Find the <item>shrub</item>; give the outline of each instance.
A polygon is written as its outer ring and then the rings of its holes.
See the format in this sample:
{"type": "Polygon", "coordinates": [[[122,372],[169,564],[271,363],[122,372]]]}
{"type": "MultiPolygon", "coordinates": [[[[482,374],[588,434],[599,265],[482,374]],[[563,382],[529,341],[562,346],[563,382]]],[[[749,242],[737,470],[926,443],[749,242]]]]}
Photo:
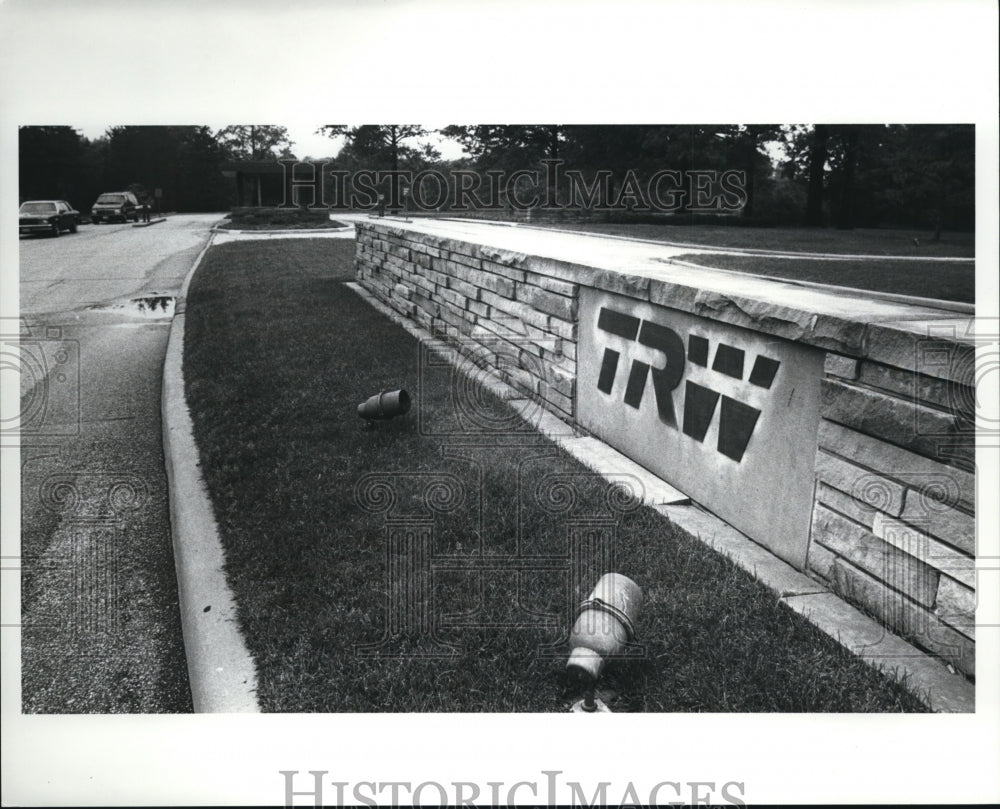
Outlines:
{"type": "Polygon", "coordinates": [[[311,210],[304,208],[243,207],[232,209],[228,217],[231,221],[231,228],[273,227],[278,228],[304,228],[327,227],[334,226],[329,217],[329,212],[325,210],[311,210]]]}

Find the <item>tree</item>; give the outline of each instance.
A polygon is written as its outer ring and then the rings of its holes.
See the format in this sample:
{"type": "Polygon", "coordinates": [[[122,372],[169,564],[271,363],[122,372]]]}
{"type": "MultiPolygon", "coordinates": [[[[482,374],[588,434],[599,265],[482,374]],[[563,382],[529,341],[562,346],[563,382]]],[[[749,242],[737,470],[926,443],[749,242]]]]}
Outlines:
{"type": "Polygon", "coordinates": [[[287,127],[272,125],[232,125],[220,129],[214,136],[232,160],[262,160],[283,157],[294,157],[290,150],[294,143],[288,139],[287,127]]]}
{"type": "Polygon", "coordinates": [[[81,211],[93,201],[86,187],[84,166],[85,162],[86,141],[74,128],[67,126],[21,126],[19,130],[19,193],[22,199],[65,199],[81,211]]]}
{"type": "Polygon", "coordinates": [[[124,126],[109,129],[103,176],[104,190],[127,189],[136,191],[140,197],[151,196],[156,188],[161,189],[160,204],[167,210],[190,211],[220,210],[230,204],[229,192],[221,174],[222,164],[230,155],[205,126],[124,126]]]}
{"type": "Polygon", "coordinates": [[[789,159],[785,167],[790,178],[806,186],[806,224],[823,225],[827,208],[837,228],[888,225],[932,228],[937,240],[943,228],[974,230],[975,137],[972,125],[831,124],[788,127],[785,135],[789,159]]]}
{"type": "Polygon", "coordinates": [[[782,129],[777,125],[741,125],[727,129],[724,134],[729,143],[729,161],[740,170],[744,172],[746,180],[745,185],[746,201],[741,215],[749,219],[754,217],[755,213],[754,205],[757,194],[758,180],[765,171],[769,172],[771,165],[770,159],[763,150],[765,144],[777,140],[782,129]]]}
{"type": "Polygon", "coordinates": [[[104,174],[105,190],[133,190],[140,196],[147,196],[156,188],[162,188],[162,203],[167,209],[177,210],[178,175],[180,143],[188,127],[156,126],[120,126],[107,129],[108,150],[104,174]]]}
{"type": "Polygon", "coordinates": [[[557,125],[477,125],[473,126],[451,125],[438,130],[441,135],[458,141],[470,155],[478,166],[485,168],[504,168],[508,169],[523,168],[536,163],[542,159],[559,159],[560,147],[564,140],[562,128],[557,125]]]}
{"type": "Polygon", "coordinates": [[[879,126],[839,125],[830,127],[829,138],[828,160],[831,168],[829,174],[829,185],[834,203],[834,224],[839,229],[851,229],[855,226],[858,209],[862,203],[858,177],[864,175],[866,158],[871,151],[877,152],[879,148],[879,126]]]}
{"type": "Polygon", "coordinates": [[[823,207],[825,166],[827,159],[827,146],[829,126],[822,124],[818,124],[813,128],[809,144],[808,185],[805,218],[805,225],[822,227],[824,223],[823,207]]]}
{"type": "Polygon", "coordinates": [[[80,187],[83,198],[83,207],[77,207],[81,211],[88,211],[98,195],[107,190],[104,185],[104,175],[109,153],[109,141],[105,136],[91,140],[83,138],[83,153],[81,163],[80,187]]]}
{"type": "MultiPolygon", "coordinates": [[[[563,128],[558,125],[449,125],[438,131],[442,136],[458,141],[471,157],[475,167],[481,170],[501,170],[509,172],[536,168],[544,159],[555,160],[561,158],[561,148],[565,142],[563,128]]],[[[557,191],[554,175],[546,173],[549,182],[546,199],[555,201],[557,191]]]]}
{"type": "Polygon", "coordinates": [[[890,147],[881,163],[884,190],[883,203],[904,223],[932,229],[934,241],[940,241],[943,228],[975,230],[975,127],[967,124],[932,124],[928,125],[904,125],[891,128],[888,139],[890,147]]]}
{"type": "MultiPolygon", "coordinates": [[[[440,154],[429,144],[412,144],[413,139],[428,136],[428,131],[418,125],[398,125],[364,125],[353,127],[341,125],[323,125],[316,131],[332,138],[344,136],[347,142],[338,159],[341,165],[357,169],[375,170],[380,169],[392,171],[394,176],[403,167],[419,170],[440,159],[440,154]]],[[[400,183],[392,181],[388,183],[390,209],[398,209],[400,205],[399,199],[400,183]]]]}
{"type": "MultiPolygon", "coordinates": [[[[616,195],[616,183],[632,183],[663,169],[678,171],[682,175],[693,170],[733,168],[734,154],[739,156],[739,167],[746,166],[751,177],[770,163],[760,149],[770,133],[778,131],[774,126],[743,127],[695,125],[552,125],[490,125],[445,127],[440,133],[461,143],[478,169],[536,169],[543,160],[559,159],[565,162],[565,170],[579,171],[584,182],[589,183],[602,174],[608,179],[601,186],[612,200],[616,195]]],[[[547,199],[554,199],[555,190],[550,184],[547,199]]],[[[555,174],[546,172],[546,177],[554,183],[555,174]]]]}
{"type": "Polygon", "coordinates": [[[643,168],[648,155],[645,150],[646,140],[653,127],[634,125],[570,125],[561,128],[565,142],[562,152],[569,165],[582,171],[610,170],[618,177],[630,169],[638,170],[643,168]]]}
{"type": "Polygon", "coordinates": [[[231,187],[222,174],[222,167],[227,157],[226,151],[207,126],[192,127],[180,141],[178,159],[178,174],[177,209],[183,211],[217,211],[226,209],[232,204],[231,187]]]}
{"type": "Polygon", "coordinates": [[[423,127],[416,125],[363,125],[355,127],[348,127],[341,125],[323,125],[316,131],[332,137],[346,136],[347,143],[345,147],[353,158],[367,159],[371,168],[387,168],[392,171],[398,171],[402,161],[428,155],[426,147],[415,146],[406,142],[429,134],[423,127]]]}

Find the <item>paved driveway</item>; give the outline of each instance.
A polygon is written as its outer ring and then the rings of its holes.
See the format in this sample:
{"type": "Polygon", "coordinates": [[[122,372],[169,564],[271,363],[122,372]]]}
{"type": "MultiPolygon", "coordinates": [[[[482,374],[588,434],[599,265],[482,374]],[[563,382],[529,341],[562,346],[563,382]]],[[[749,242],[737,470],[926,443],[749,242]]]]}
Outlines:
{"type": "Polygon", "coordinates": [[[159,224],[137,228],[129,224],[81,225],[77,234],[64,234],[59,237],[23,237],[19,240],[20,258],[20,313],[80,311],[83,307],[146,291],[176,291],[204,242],[210,225],[221,220],[221,215],[177,215],[159,224]]]}
{"type": "MultiPolygon", "coordinates": [[[[21,322],[3,321],[4,354],[16,357],[21,373],[21,460],[22,710],[27,713],[183,712],[191,709],[178,609],[161,438],[160,397],[162,367],[175,295],[219,216],[176,216],[145,229],[122,225],[83,225],[77,234],[20,240],[21,322]]],[[[18,440],[5,432],[4,444],[18,440]]]]}

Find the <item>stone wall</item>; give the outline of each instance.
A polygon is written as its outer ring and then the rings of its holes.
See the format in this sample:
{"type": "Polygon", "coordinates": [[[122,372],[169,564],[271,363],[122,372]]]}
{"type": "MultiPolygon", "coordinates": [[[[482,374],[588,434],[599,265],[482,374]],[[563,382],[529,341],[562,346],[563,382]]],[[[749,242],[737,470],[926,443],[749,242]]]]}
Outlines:
{"type": "Polygon", "coordinates": [[[976,550],[972,404],[975,390],[956,376],[967,376],[972,366],[953,357],[940,364],[933,362],[956,350],[956,344],[937,340],[916,340],[906,368],[829,352],[826,361],[816,463],[816,488],[808,568],[846,598],[862,606],[894,628],[947,659],[966,673],[974,674],[975,554],[976,550]]]}
{"type": "MultiPolygon", "coordinates": [[[[428,232],[429,228],[399,223],[358,223],[357,274],[359,282],[391,308],[459,347],[467,357],[498,372],[513,387],[572,424],[580,426],[581,379],[588,379],[595,349],[580,327],[596,318],[580,307],[607,292],[634,301],[637,317],[689,323],[693,315],[724,330],[750,330],[776,347],[785,341],[826,357],[814,370],[819,391],[819,417],[798,420],[816,433],[793,450],[816,458],[799,550],[788,551],[726,516],[735,526],[919,645],[944,657],[965,673],[974,674],[975,509],[973,348],[961,332],[969,320],[920,308],[901,308],[899,316],[853,317],[849,301],[803,290],[788,304],[700,287],[662,273],[653,275],[557,259],[428,232]]],[[[685,491],[685,481],[664,476],[672,484],[685,491]]]]}
{"type": "Polygon", "coordinates": [[[579,285],[567,279],[571,272],[557,273],[542,260],[478,245],[425,235],[408,234],[399,228],[358,224],[357,275],[359,282],[392,308],[437,335],[451,339],[469,359],[498,370],[507,383],[565,419],[574,419],[577,333],[576,320],[579,285]]]}

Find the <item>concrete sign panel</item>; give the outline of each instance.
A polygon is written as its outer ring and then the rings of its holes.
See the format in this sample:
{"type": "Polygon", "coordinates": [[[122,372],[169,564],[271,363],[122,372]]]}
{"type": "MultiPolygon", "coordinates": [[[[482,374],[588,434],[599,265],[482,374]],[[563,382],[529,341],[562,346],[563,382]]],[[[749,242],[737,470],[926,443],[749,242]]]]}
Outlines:
{"type": "Polygon", "coordinates": [[[580,424],[796,567],[804,569],[808,542],[824,351],[616,294],[583,289],[581,294],[576,415],[580,424]]]}

